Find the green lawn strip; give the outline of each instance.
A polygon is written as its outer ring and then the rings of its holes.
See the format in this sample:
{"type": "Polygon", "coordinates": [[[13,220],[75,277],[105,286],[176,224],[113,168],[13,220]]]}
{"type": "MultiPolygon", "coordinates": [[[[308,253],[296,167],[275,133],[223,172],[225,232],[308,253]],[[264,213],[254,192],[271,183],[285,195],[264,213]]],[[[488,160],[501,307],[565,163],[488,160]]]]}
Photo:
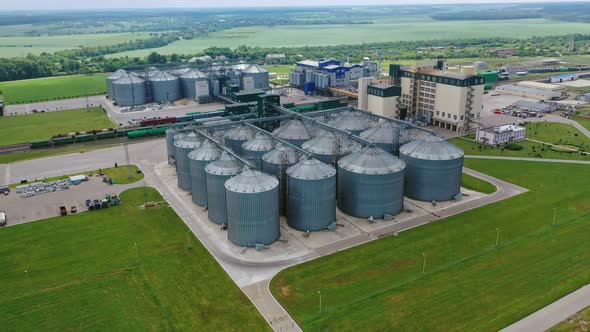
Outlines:
{"type": "Polygon", "coordinates": [[[576,116],[572,119],[577,122],[581,125],[588,130],[590,130],[590,117],[584,116],[576,116]]]}
{"type": "Polygon", "coordinates": [[[462,177],[461,186],[467,189],[479,192],[486,194],[490,194],[496,192],[496,187],[490,183],[486,181],[480,179],[464,173],[463,172],[462,177]]]}
{"type": "Polygon", "coordinates": [[[582,155],[577,152],[554,149],[547,145],[529,141],[520,141],[513,144],[515,144],[523,147],[523,150],[512,150],[508,149],[504,146],[497,147],[479,143],[461,138],[453,138],[448,140],[463,149],[466,155],[502,156],[511,157],[536,158],[575,160],[590,160],[590,156],[582,155]]]}
{"type": "Polygon", "coordinates": [[[420,330],[424,331],[475,330],[499,330],[578,288],[590,282],[590,248],[586,237],[590,229],[590,205],[587,201],[587,188],[590,183],[586,165],[554,164],[493,160],[466,160],[466,166],[527,188],[530,192],[448,218],[439,222],[402,232],[399,236],[385,238],[284,270],[273,279],[271,289],[274,295],[305,330],[420,330]],[[322,292],[323,312],[319,314],[317,290],[322,292]],[[553,206],[557,208],[557,226],[551,226],[553,206]],[[500,228],[500,249],[495,248],[496,228],[500,228]],[[423,253],[427,256],[426,273],[422,274],[423,253]]]}
{"type": "Polygon", "coordinates": [[[571,145],[579,147],[582,151],[590,151],[590,138],[587,137],[577,129],[569,124],[545,122],[531,122],[526,124],[527,132],[526,134],[527,138],[548,143],[560,145],[571,145]]]}
{"type": "Polygon", "coordinates": [[[67,134],[72,132],[98,130],[117,127],[106,114],[105,111],[98,107],[93,107],[88,110],[86,108],[34,114],[0,117],[0,145],[8,145],[29,142],[39,140],[46,140],[51,139],[52,135],[59,134],[67,134]]]}
{"type": "Polygon", "coordinates": [[[105,73],[100,74],[65,76],[5,82],[0,82],[0,90],[6,104],[14,104],[29,103],[81,97],[92,95],[106,94],[106,77],[111,74],[105,73]]]}
{"type": "Polygon", "coordinates": [[[553,332],[559,332],[580,331],[585,331],[588,327],[588,321],[590,321],[590,307],[588,307],[573,315],[564,321],[555,326],[548,331],[553,332]]]}
{"type": "Polygon", "coordinates": [[[135,188],[121,194],[122,206],[114,207],[5,228],[0,231],[0,275],[7,286],[0,289],[0,325],[6,330],[179,330],[224,331],[252,330],[257,332],[270,329],[252,304],[194,236],[190,235],[191,249],[187,248],[187,228],[171,208],[166,205],[148,209],[139,209],[146,193],[149,201],[161,201],[162,197],[153,189],[135,188]]]}

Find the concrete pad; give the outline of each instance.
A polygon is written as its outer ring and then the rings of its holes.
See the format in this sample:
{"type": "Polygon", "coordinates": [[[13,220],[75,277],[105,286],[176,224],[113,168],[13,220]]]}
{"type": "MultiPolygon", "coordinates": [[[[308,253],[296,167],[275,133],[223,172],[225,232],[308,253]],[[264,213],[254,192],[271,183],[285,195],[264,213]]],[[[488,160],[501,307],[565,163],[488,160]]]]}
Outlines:
{"type": "Polygon", "coordinates": [[[589,87],[590,85],[590,80],[580,79],[572,81],[567,81],[560,83],[553,83],[556,84],[565,86],[576,87],[589,87]]]}

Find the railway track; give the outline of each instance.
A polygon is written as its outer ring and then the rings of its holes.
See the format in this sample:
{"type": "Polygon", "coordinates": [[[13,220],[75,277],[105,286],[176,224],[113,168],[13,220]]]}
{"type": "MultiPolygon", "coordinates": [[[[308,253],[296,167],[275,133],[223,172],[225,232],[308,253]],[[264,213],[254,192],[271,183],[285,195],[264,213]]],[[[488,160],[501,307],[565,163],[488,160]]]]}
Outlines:
{"type": "Polygon", "coordinates": [[[23,143],[21,144],[16,144],[12,145],[0,146],[0,154],[7,154],[11,153],[27,151],[31,150],[31,144],[29,143],[23,143]]]}

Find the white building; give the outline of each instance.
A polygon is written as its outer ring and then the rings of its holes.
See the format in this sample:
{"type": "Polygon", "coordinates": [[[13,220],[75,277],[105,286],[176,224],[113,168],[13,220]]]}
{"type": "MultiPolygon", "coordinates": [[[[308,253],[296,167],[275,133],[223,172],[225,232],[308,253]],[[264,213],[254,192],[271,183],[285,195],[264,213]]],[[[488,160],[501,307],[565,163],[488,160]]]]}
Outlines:
{"type": "Polygon", "coordinates": [[[562,99],[567,97],[567,90],[557,90],[557,91],[535,88],[525,86],[521,86],[512,84],[508,84],[506,85],[502,85],[495,88],[495,91],[500,93],[513,95],[522,97],[531,98],[542,100],[557,100],[562,99]]]}
{"type": "Polygon", "coordinates": [[[526,135],[526,128],[518,126],[512,125],[504,125],[500,126],[487,128],[477,129],[476,134],[476,140],[481,143],[491,145],[497,145],[512,142],[524,140],[526,135]]]}
{"type": "Polygon", "coordinates": [[[563,74],[561,75],[551,76],[550,81],[552,83],[560,83],[568,81],[573,81],[578,79],[578,74],[563,74]]]}

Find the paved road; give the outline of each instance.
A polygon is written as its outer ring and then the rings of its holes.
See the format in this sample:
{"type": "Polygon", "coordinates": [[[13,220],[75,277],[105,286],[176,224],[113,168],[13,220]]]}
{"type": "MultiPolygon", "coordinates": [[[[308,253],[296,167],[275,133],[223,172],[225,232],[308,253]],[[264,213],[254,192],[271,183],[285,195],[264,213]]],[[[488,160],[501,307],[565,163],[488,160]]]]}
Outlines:
{"type": "Polygon", "coordinates": [[[517,322],[501,330],[501,332],[541,332],[547,330],[576,313],[589,306],[590,306],[590,285],[587,285],[545,307],[517,322]]]}
{"type": "Polygon", "coordinates": [[[88,97],[59,100],[26,104],[7,105],[5,111],[7,115],[20,114],[31,114],[33,110],[50,112],[55,111],[60,111],[66,109],[70,109],[83,108],[87,106],[96,106],[104,104],[105,96],[90,96],[88,97]]]}
{"type": "Polygon", "coordinates": [[[494,156],[476,155],[465,155],[465,159],[478,159],[499,160],[503,160],[526,161],[538,162],[557,163],[580,164],[590,164],[590,161],[574,160],[555,159],[537,158],[513,157],[494,156]]]}

